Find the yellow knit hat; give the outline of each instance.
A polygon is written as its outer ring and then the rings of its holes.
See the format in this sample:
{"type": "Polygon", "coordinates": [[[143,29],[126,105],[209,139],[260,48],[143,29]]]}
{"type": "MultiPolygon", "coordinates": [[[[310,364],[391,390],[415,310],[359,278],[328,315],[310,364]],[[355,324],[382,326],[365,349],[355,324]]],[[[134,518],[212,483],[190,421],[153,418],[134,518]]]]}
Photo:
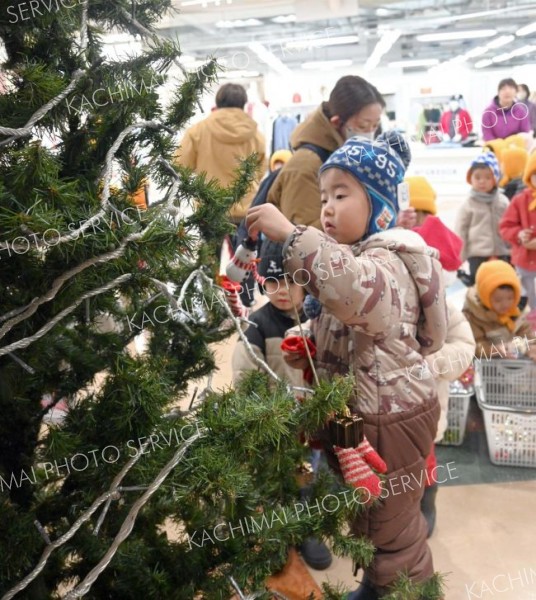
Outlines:
{"type": "Polygon", "coordinates": [[[273,171],[275,163],[279,161],[285,165],[292,156],[292,152],[289,150],[282,149],[274,152],[271,157],[269,167],[271,172],[273,171]]]}
{"type": "Polygon", "coordinates": [[[500,182],[500,186],[503,186],[513,179],[522,177],[524,172],[528,157],[527,151],[523,148],[516,146],[509,146],[501,151],[501,169],[503,176],[500,182]]]}
{"type": "Polygon", "coordinates": [[[499,315],[501,323],[505,324],[512,331],[514,327],[514,323],[510,317],[517,317],[520,313],[517,307],[521,296],[521,285],[517,275],[513,267],[504,261],[500,260],[491,260],[481,264],[476,273],[476,288],[481,302],[486,308],[491,309],[491,295],[497,288],[503,285],[508,285],[512,287],[514,291],[515,302],[511,310],[504,315],[499,315]]]}
{"type": "Polygon", "coordinates": [[[514,134],[504,139],[505,147],[515,146],[520,148],[527,149],[527,144],[526,139],[523,135],[519,134],[514,134]]]}
{"type": "Polygon", "coordinates": [[[524,183],[529,187],[533,189],[534,187],[530,181],[531,176],[536,173],[536,151],[533,151],[529,156],[525,168],[523,178],[524,183]]]}
{"type": "Polygon", "coordinates": [[[411,176],[404,179],[404,181],[409,185],[409,192],[410,206],[417,210],[427,212],[435,216],[437,212],[436,199],[436,193],[426,178],[422,176],[411,176]]]}
{"type": "Polygon", "coordinates": [[[483,151],[489,150],[495,155],[498,161],[500,161],[502,151],[507,145],[504,139],[496,139],[485,142],[483,147],[483,151]]]}

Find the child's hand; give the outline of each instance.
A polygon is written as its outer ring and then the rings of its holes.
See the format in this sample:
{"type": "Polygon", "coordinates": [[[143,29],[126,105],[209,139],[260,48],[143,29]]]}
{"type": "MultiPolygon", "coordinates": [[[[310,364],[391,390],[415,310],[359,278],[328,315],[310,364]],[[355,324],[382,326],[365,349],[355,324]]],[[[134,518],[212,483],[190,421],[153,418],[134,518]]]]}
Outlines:
{"type": "Polygon", "coordinates": [[[522,354],[522,352],[515,342],[507,342],[509,343],[504,344],[506,351],[503,356],[504,358],[511,359],[515,359],[519,358],[522,354]]]}
{"type": "Polygon", "coordinates": [[[525,230],[521,230],[518,234],[518,239],[520,243],[520,244],[524,245],[530,241],[532,237],[532,230],[528,229],[523,229],[525,230]]]}
{"type": "Polygon", "coordinates": [[[528,358],[529,358],[535,362],[536,362],[536,346],[532,345],[531,345],[528,350],[527,354],[528,358]]]}
{"type": "Polygon", "coordinates": [[[399,212],[397,219],[397,226],[407,229],[410,229],[416,226],[417,219],[417,215],[415,210],[412,206],[408,208],[403,210],[399,212]]]}
{"type": "Polygon", "coordinates": [[[312,359],[316,353],[316,347],[312,340],[298,336],[287,336],[281,344],[281,348],[285,362],[292,368],[304,370],[310,367],[305,346],[306,342],[312,359]]]}
{"type": "Polygon", "coordinates": [[[246,216],[246,224],[249,236],[255,240],[257,239],[259,233],[263,233],[271,240],[275,242],[285,242],[288,237],[294,230],[294,226],[271,202],[249,209],[246,216]]]}
{"type": "Polygon", "coordinates": [[[536,238],[534,238],[524,243],[523,244],[524,247],[529,250],[536,250],[536,238]]]}
{"type": "Polygon", "coordinates": [[[292,368],[300,370],[305,370],[309,365],[307,357],[303,357],[300,353],[296,352],[283,352],[283,357],[287,365],[292,368]]]}

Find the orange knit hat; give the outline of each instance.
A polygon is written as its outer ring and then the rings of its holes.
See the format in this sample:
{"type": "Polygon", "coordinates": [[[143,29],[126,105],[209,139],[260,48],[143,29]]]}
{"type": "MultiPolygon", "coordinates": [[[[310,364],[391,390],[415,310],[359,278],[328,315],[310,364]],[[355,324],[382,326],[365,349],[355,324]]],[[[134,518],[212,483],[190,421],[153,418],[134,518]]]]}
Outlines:
{"type": "Polygon", "coordinates": [[[522,177],[524,172],[528,157],[527,151],[523,148],[516,146],[511,146],[502,150],[500,163],[503,176],[499,185],[503,186],[513,179],[522,177]]]}
{"type": "Polygon", "coordinates": [[[499,321],[506,326],[512,331],[515,325],[511,318],[519,316],[520,312],[518,308],[518,304],[521,296],[521,284],[514,268],[509,264],[501,260],[491,260],[481,264],[476,273],[476,286],[478,295],[482,304],[487,308],[491,310],[491,295],[497,288],[503,285],[508,285],[512,287],[514,291],[514,303],[511,309],[505,315],[499,315],[499,321]]]}

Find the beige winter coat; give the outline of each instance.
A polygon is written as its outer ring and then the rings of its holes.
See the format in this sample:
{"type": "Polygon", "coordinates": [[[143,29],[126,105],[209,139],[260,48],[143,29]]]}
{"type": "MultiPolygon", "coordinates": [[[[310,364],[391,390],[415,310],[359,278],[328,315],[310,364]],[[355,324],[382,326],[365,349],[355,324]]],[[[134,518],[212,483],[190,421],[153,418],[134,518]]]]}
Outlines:
{"type": "MultiPolygon", "coordinates": [[[[437,251],[426,246],[421,237],[412,231],[395,229],[375,235],[352,247],[337,244],[332,238],[312,227],[297,227],[285,244],[286,271],[322,302],[322,314],[311,322],[311,329],[317,348],[315,360],[319,378],[329,380],[336,374],[354,373],[357,384],[356,394],[349,400],[350,411],[363,417],[366,438],[388,464],[386,486],[399,485],[402,475],[412,481],[412,486],[399,494],[389,494],[376,506],[358,518],[352,525],[353,534],[368,536],[376,548],[373,562],[366,572],[373,584],[380,587],[391,585],[403,570],[415,581],[427,580],[433,573],[432,557],[426,543],[427,527],[420,511],[426,460],[433,446],[439,417],[436,383],[430,372],[417,381],[408,374],[415,364],[423,370],[426,356],[441,350],[447,336],[447,313],[441,266],[437,258],[437,251]]],[[[331,467],[338,471],[337,461],[325,430],[320,433],[331,467]]]]}
{"type": "Polygon", "coordinates": [[[496,198],[489,204],[470,197],[463,203],[458,212],[454,231],[463,239],[462,260],[472,257],[482,257],[505,256],[510,254],[509,246],[501,237],[499,231],[499,223],[509,203],[508,198],[497,191],[496,198]]]}
{"type": "MultiPolygon", "coordinates": [[[[514,330],[510,331],[507,327],[499,322],[497,314],[483,305],[478,296],[475,285],[468,289],[464,305],[463,312],[471,326],[476,344],[475,356],[482,359],[499,358],[504,351],[504,345],[512,341],[514,337],[522,337],[527,336],[527,340],[531,340],[533,336],[532,329],[525,317],[528,312],[527,307],[517,319],[514,330]]],[[[517,348],[521,351],[528,349],[526,344],[520,343],[517,348]]]]}
{"type": "MultiPolygon", "coordinates": [[[[267,201],[274,204],[291,222],[297,225],[310,225],[321,230],[320,219],[321,206],[318,179],[318,171],[322,164],[320,157],[313,150],[303,149],[294,154],[283,168],[269,191],[267,201]]],[[[306,120],[295,129],[291,136],[291,143],[294,150],[304,143],[311,143],[332,152],[341,146],[344,141],[342,137],[330,123],[320,106],[315,112],[308,116],[306,120]]]]}
{"type": "MultiPolygon", "coordinates": [[[[254,153],[258,154],[261,164],[259,171],[259,181],[266,169],[265,143],[264,136],[258,131],[256,122],[240,108],[222,108],[212,112],[207,118],[195,124],[187,130],[181,143],[175,154],[175,159],[178,164],[192,169],[199,174],[205,171],[210,178],[216,178],[224,188],[228,185],[237,177],[236,170],[240,161],[254,153]]],[[[231,208],[230,215],[233,220],[238,221],[243,218],[258,188],[257,181],[248,194],[238,203],[231,208]]]]}
{"type": "Polygon", "coordinates": [[[441,412],[435,441],[440,442],[447,428],[447,415],[449,399],[449,391],[450,383],[460,377],[467,369],[471,365],[476,346],[471,327],[464,314],[447,301],[448,315],[448,327],[446,340],[441,350],[427,356],[426,360],[429,368],[436,380],[438,396],[441,412]]]}

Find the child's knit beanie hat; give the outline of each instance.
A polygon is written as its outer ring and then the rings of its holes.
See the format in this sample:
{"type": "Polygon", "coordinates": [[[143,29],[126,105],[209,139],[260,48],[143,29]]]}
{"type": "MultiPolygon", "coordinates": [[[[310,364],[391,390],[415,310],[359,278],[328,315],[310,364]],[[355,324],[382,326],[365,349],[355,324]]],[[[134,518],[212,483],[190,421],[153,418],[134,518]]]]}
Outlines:
{"type": "Polygon", "coordinates": [[[438,250],[440,262],[444,270],[451,272],[456,271],[461,266],[462,262],[460,257],[463,245],[462,239],[448,228],[438,217],[429,215],[421,226],[415,227],[412,229],[423,238],[427,245],[438,250]]]}
{"type": "Polygon", "coordinates": [[[380,134],[375,142],[359,136],[355,136],[349,139],[338,149],[334,152],[322,166],[318,172],[322,173],[331,168],[337,168],[347,171],[357,179],[364,187],[370,201],[371,211],[365,238],[376,233],[392,228],[396,225],[396,218],[399,211],[398,196],[398,185],[402,182],[406,169],[411,161],[411,154],[408,144],[399,132],[393,130],[380,134]]]}
{"type": "Polygon", "coordinates": [[[496,156],[497,160],[500,160],[503,149],[506,147],[506,143],[504,139],[499,138],[485,142],[483,147],[483,151],[490,151],[496,156]]]}
{"type": "Polygon", "coordinates": [[[471,184],[471,176],[474,169],[478,167],[489,167],[493,174],[495,181],[495,185],[498,186],[501,176],[499,165],[497,158],[492,152],[488,151],[482,153],[473,160],[469,169],[466,177],[467,183],[471,184]]]}
{"type": "Polygon", "coordinates": [[[529,155],[525,168],[523,178],[524,183],[530,188],[534,189],[533,185],[530,181],[532,175],[536,173],[536,150],[529,155]]]}
{"type": "Polygon", "coordinates": [[[259,275],[266,278],[279,279],[284,277],[285,271],[283,261],[283,244],[278,242],[274,242],[268,239],[265,239],[261,247],[260,254],[260,260],[257,271],[259,275]]]}
{"type": "Polygon", "coordinates": [[[476,273],[476,285],[479,298],[482,303],[486,308],[491,309],[491,295],[497,288],[503,285],[508,285],[513,288],[515,296],[515,305],[517,308],[521,295],[521,284],[514,268],[506,262],[501,260],[490,260],[481,264],[476,273]]]}
{"type": "Polygon", "coordinates": [[[503,176],[499,184],[503,186],[513,179],[519,178],[523,177],[524,170],[528,159],[528,154],[525,149],[517,146],[510,146],[502,151],[500,163],[503,176]]]}
{"type": "Polygon", "coordinates": [[[273,171],[276,162],[281,162],[284,164],[286,164],[294,154],[289,150],[285,149],[281,149],[276,151],[272,154],[270,158],[269,165],[270,171],[273,171]]]}
{"type": "Polygon", "coordinates": [[[409,190],[409,203],[415,210],[422,211],[429,213],[432,215],[436,215],[437,211],[436,200],[436,193],[427,179],[422,176],[409,176],[411,177],[406,177],[404,181],[408,184],[409,190]]]}

